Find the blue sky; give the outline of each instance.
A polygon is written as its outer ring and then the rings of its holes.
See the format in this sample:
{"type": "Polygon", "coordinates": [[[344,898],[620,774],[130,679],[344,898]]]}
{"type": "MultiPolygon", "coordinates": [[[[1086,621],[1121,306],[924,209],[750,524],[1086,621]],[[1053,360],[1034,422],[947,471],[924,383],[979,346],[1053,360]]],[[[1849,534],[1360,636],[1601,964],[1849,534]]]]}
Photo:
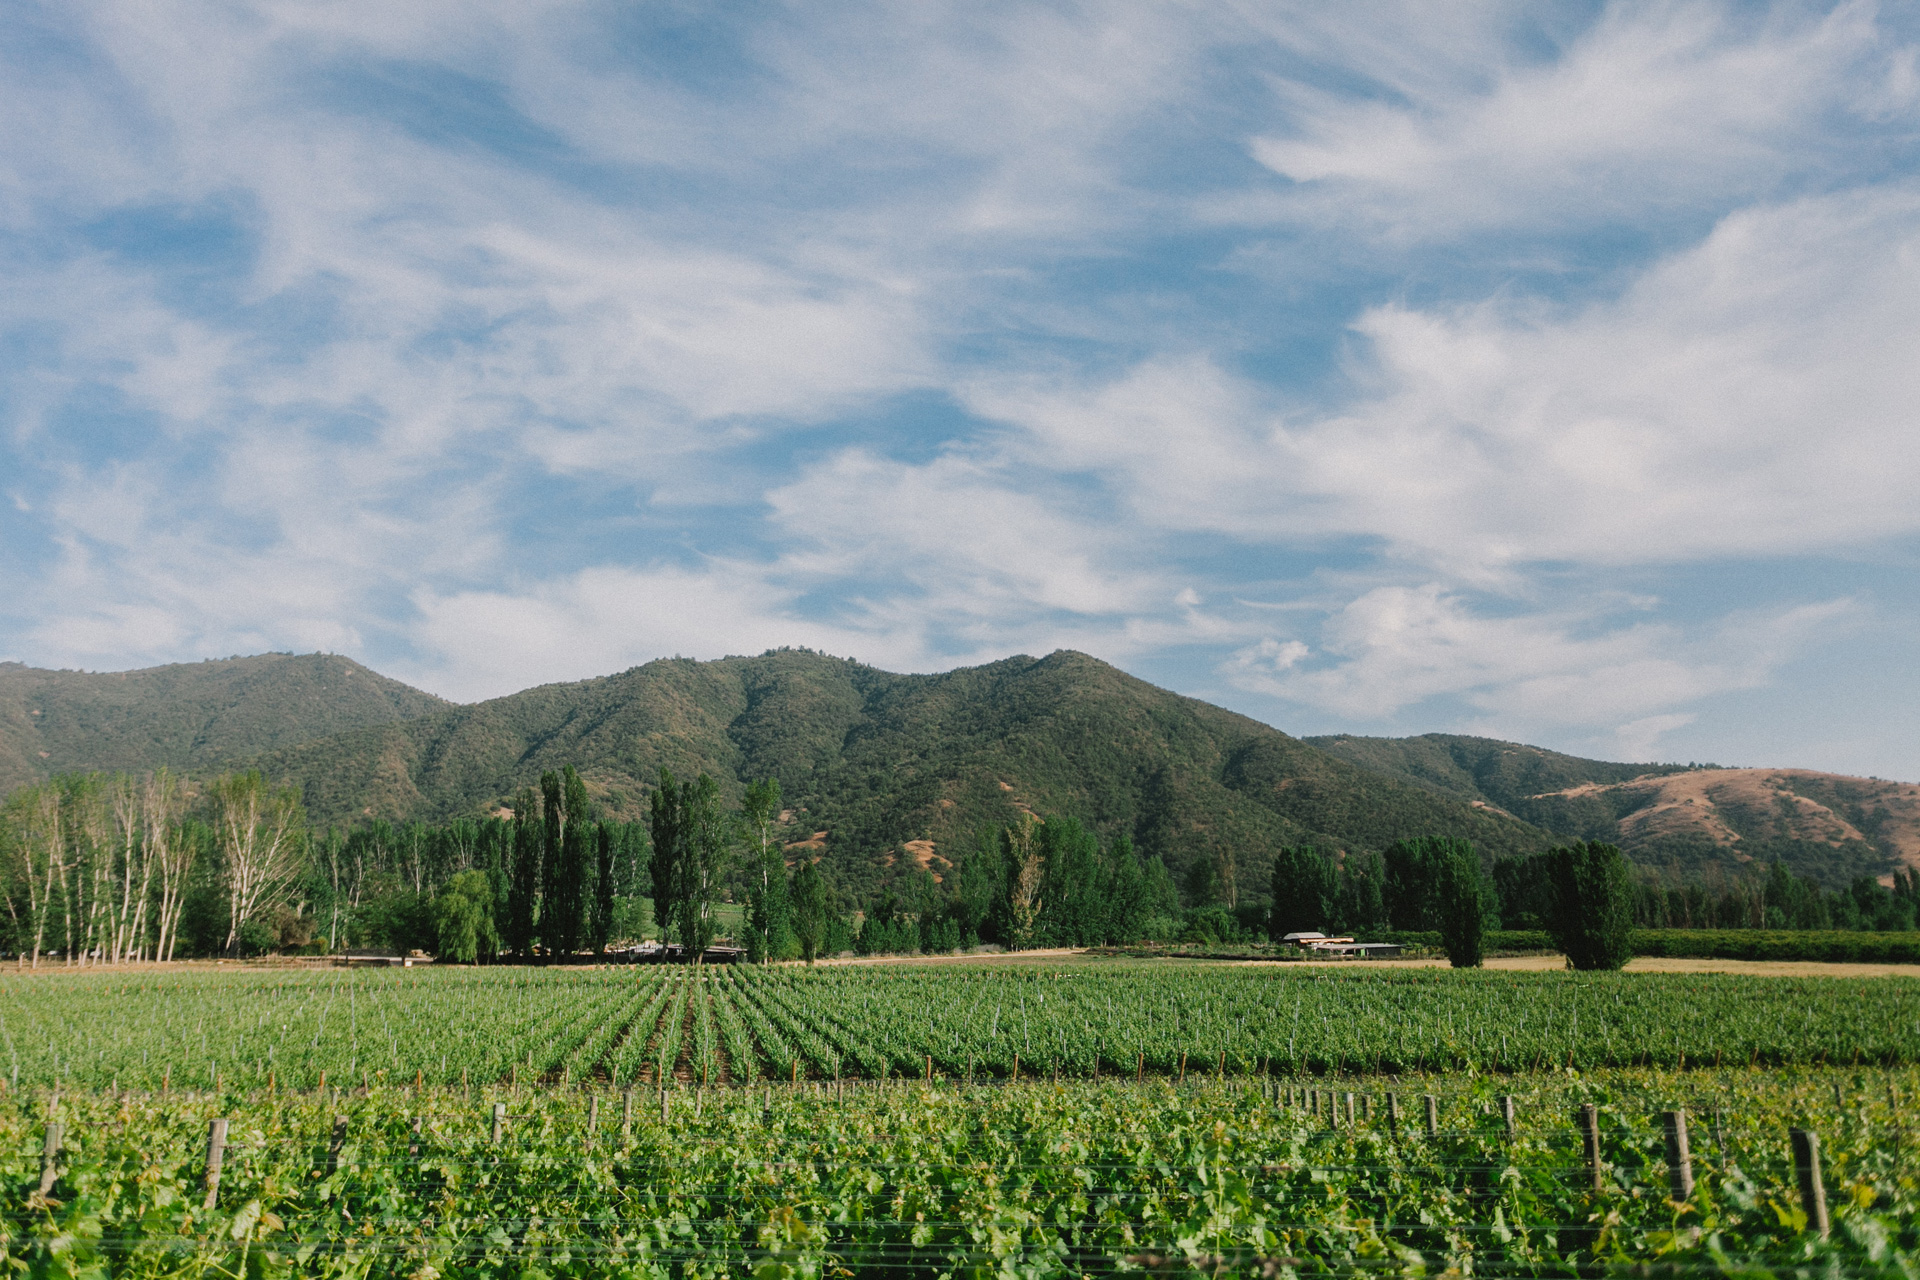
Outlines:
{"type": "Polygon", "coordinates": [[[0,654],[39,665],[112,669],[264,650],[332,650],[461,701],[616,670],[663,655],[714,657],[792,643],[917,672],[1070,646],[1298,733],[1482,732],[1610,758],[1715,760],[1920,778],[1920,578],[1920,20],[1909,5],[1129,3],[643,4],[241,0],[39,5],[13,0],[0,31],[0,654]]]}

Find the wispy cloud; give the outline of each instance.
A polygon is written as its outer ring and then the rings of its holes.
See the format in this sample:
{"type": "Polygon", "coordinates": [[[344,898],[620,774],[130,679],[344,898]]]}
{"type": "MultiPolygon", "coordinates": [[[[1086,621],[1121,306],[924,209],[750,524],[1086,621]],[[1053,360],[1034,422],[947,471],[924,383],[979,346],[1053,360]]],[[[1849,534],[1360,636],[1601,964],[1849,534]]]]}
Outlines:
{"type": "Polygon", "coordinates": [[[942,3],[724,10],[572,4],[189,3],[20,7],[0,52],[0,444],[0,647],[31,661],[109,666],[274,647],[334,647],[465,698],[646,660],[802,643],[916,669],[1073,644],[1269,716],[1402,717],[1643,747],[1713,737],[1715,699],[1767,699],[1787,659],[1920,610],[1890,577],[1849,613],[1819,565],[1881,554],[1915,537],[1919,199],[1911,185],[1920,97],[1909,15],[1863,6],[1413,4],[942,3]],[[1663,595],[1648,574],[1757,565],[1765,599],[1663,595]]]}

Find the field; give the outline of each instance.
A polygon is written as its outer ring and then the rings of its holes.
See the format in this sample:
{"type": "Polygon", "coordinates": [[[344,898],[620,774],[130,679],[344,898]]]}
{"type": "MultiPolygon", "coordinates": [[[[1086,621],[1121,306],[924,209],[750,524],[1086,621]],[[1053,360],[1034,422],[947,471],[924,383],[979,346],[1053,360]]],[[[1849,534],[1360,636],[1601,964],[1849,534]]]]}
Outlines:
{"type": "Polygon", "coordinates": [[[390,1083],[655,1082],[667,1077],[709,1082],[911,1076],[1011,1078],[1018,1071],[1064,1076],[1537,1070],[1546,1067],[1865,1064],[1898,1065],[1920,1061],[1920,982],[1663,974],[1258,968],[1121,962],[1107,964],[849,967],[824,970],[648,967],[591,971],[511,969],[53,975],[0,977],[0,1067],[14,1086],[206,1086],[311,1088],[377,1074],[390,1083]]]}
{"type": "Polygon", "coordinates": [[[1915,1275],[1918,1268],[1920,983],[1686,975],[1305,971],[1125,963],[786,971],[684,970],[77,974],[0,980],[9,1089],[0,1113],[0,1193],[6,1196],[5,1264],[43,1275],[480,1276],[951,1274],[1586,1274],[1656,1262],[1678,1271],[1915,1275]],[[1787,1134],[1808,1127],[1821,1138],[1832,1234],[1809,1232],[1787,1134]],[[1695,1189],[1676,1204],[1661,1112],[1690,1114],[1695,1189]],[[230,1124],[215,1204],[206,1206],[208,1122],[230,1124]],[[1575,1116],[1597,1106],[1598,1185],[1575,1116]],[[58,1158],[43,1163],[49,1121],[61,1126],[58,1158]]]}

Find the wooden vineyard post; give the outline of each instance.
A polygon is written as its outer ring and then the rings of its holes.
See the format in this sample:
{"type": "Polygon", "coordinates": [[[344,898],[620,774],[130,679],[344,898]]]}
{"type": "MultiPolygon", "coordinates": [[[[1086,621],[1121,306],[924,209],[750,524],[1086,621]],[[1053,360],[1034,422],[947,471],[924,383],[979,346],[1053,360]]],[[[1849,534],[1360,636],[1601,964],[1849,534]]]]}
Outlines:
{"type": "Polygon", "coordinates": [[[1384,1110],[1390,1138],[1398,1138],[1399,1111],[1397,1093],[1390,1091],[1384,1095],[1384,1110]]]}
{"type": "Polygon", "coordinates": [[[1178,1076],[1177,1084],[1184,1084],[1187,1056],[1186,1052],[1182,1051],[1179,1061],[1178,1076]]]}
{"type": "Polygon", "coordinates": [[[1010,1081],[1017,1084],[1019,1076],[1019,1057],[1017,1053],[1013,1055],[1010,1081]]]}
{"type": "Polygon", "coordinates": [[[335,1115],[333,1122],[329,1143],[327,1171],[329,1176],[337,1172],[348,1132],[348,1117],[344,1115],[335,1115]]]}
{"type": "Polygon", "coordinates": [[[1349,1128],[1354,1127],[1356,1120],[1356,1100],[1354,1092],[1348,1091],[1344,1096],[1345,1123],[1349,1128]]]}
{"type": "Polygon", "coordinates": [[[416,1079],[414,1083],[414,1090],[417,1096],[422,1090],[423,1086],[423,1070],[417,1068],[416,1073],[416,1079]]]}
{"type": "Polygon", "coordinates": [[[1144,1051],[1138,1053],[1137,1066],[1136,1083],[1143,1082],[1144,1078],[1144,1051]]]}
{"type": "Polygon", "coordinates": [[[1428,1093],[1424,1098],[1427,1135],[1431,1138],[1437,1138],[1439,1132],[1438,1109],[1437,1096],[1428,1093]]]}
{"type": "Polygon", "coordinates": [[[599,1116],[599,1096],[596,1092],[590,1095],[586,1129],[588,1145],[592,1145],[596,1138],[599,1116]]]}
{"type": "Polygon", "coordinates": [[[205,1194],[203,1209],[211,1210],[216,1207],[229,1122],[226,1118],[216,1118],[209,1122],[208,1141],[205,1165],[205,1194]]]}
{"type": "Polygon", "coordinates": [[[38,1193],[43,1199],[51,1193],[57,1177],[57,1162],[62,1146],[64,1127],[60,1122],[50,1121],[46,1124],[43,1148],[43,1155],[38,1193]]]}
{"type": "Polygon", "coordinates": [[[623,1143],[631,1139],[633,1100],[634,1089],[630,1084],[623,1093],[622,1106],[622,1137],[623,1143]]]}
{"type": "Polygon", "coordinates": [[[1217,1070],[1216,1075],[1223,1080],[1225,1076],[1225,1053],[1223,1048],[1219,1054],[1217,1070]]]}
{"type": "Polygon", "coordinates": [[[798,1059],[796,1055],[791,1062],[791,1073],[790,1084],[797,1086],[798,1059]]]}
{"type": "Polygon", "coordinates": [[[1663,1118],[1671,1197],[1674,1201],[1683,1202],[1692,1196],[1694,1185],[1686,1111],[1682,1107],[1663,1112],[1663,1118]]]}
{"type": "Polygon", "coordinates": [[[1330,1090],[1326,1092],[1325,1111],[1328,1121],[1329,1127],[1336,1129],[1340,1127],[1340,1113],[1339,1098],[1336,1092],[1330,1090]]]}
{"type": "Polygon", "coordinates": [[[930,1054],[926,1056],[926,1063],[925,1080],[927,1084],[931,1085],[933,1077],[933,1066],[930,1054]]]}
{"type": "Polygon", "coordinates": [[[503,1103],[494,1103],[492,1109],[492,1119],[490,1135],[490,1142],[494,1145],[498,1145],[502,1140],[507,1106],[503,1103]]]}
{"type": "Polygon", "coordinates": [[[1814,1131],[1795,1128],[1790,1131],[1790,1135],[1800,1194],[1810,1230],[1823,1239],[1829,1236],[1830,1226],[1821,1169],[1819,1139],[1814,1131]]]}
{"type": "Polygon", "coordinates": [[[1604,1168],[1601,1156],[1597,1106],[1591,1102],[1581,1105],[1579,1116],[1579,1126],[1581,1131],[1585,1158],[1590,1176],[1592,1190],[1597,1192],[1602,1189],[1604,1168]]]}
{"type": "Polygon", "coordinates": [[[1506,1138],[1511,1142],[1517,1135],[1517,1122],[1515,1101],[1512,1095],[1502,1095],[1500,1101],[1501,1112],[1503,1119],[1506,1138]]]}

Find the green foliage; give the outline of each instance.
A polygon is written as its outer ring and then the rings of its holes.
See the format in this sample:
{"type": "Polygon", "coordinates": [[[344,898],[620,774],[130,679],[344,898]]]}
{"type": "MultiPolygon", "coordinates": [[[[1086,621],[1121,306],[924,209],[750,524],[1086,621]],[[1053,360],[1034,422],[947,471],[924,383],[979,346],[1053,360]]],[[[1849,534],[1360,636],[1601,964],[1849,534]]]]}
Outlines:
{"type": "Polygon", "coordinates": [[[1437,919],[1442,948],[1454,968],[1479,968],[1483,962],[1486,905],[1490,894],[1484,882],[1479,857],[1466,842],[1453,842],[1443,855],[1436,875],[1437,919]]]}
{"type": "Polygon", "coordinates": [[[704,773],[690,783],[680,784],[668,770],[662,769],[659,786],[651,798],[653,847],[652,868],[654,914],[690,954],[698,955],[708,948],[715,934],[714,907],[731,837],[713,778],[704,773]]]}
{"type": "Polygon", "coordinates": [[[482,956],[490,956],[498,949],[499,937],[495,926],[493,891],[485,872],[469,871],[453,876],[432,903],[431,913],[435,939],[435,954],[442,959],[471,964],[482,956]]]}
{"type": "Polygon", "coordinates": [[[1631,946],[1633,887],[1626,861],[1616,846],[1595,842],[1583,842],[1542,854],[1553,888],[1553,910],[1548,930],[1575,970],[1616,970],[1624,966],[1633,954],[1631,946]]]}
{"type": "Polygon", "coordinates": [[[1334,922],[1336,897],[1338,890],[1338,869],[1329,854],[1311,846],[1285,846],[1277,851],[1273,863],[1268,936],[1277,941],[1294,932],[1315,931],[1325,932],[1334,922]]]}
{"type": "Polygon", "coordinates": [[[814,859],[804,857],[794,874],[792,882],[792,911],[793,927],[802,958],[810,965],[823,954],[829,954],[831,909],[827,886],[814,859]]]}
{"type": "Polygon", "coordinates": [[[1796,931],[1752,930],[1655,930],[1635,929],[1630,944],[1635,955],[1689,958],[1723,958],[1740,960],[1920,964],[1920,932],[1796,931]]]}
{"type": "Polygon", "coordinates": [[[719,1045],[730,1017],[781,1027],[779,1043],[744,1055],[728,1050],[730,1074],[788,1076],[794,1063],[778,1057],[779,1044],[795,1051],[803,1075],[923,1073],[928,1056],[941,1074],[1011,1075],[1016,1054],[1028,1068],[1079,1077],[1139,1070],[1177,1076],[1181,1061],[1225,1063],[1231,1074],[1452,1071],[1514,1073],[1547,1063],[1587,1070],[1626,1065],[1858,1063],[1891,1066],[1919,1061],[1920,985],[1904,982],[1669,974],[1195,964],[1118,961],[1051,968],[1029,963],[866,967],[652,966],[590,971],[502,966],[308,973],[214,971],[0,976],[0,1016],[10,1038],[0,1073],[26,1087],[157,1088],[166,1074],[181,1088],[215,1070],[231,1088],[314,1087],[321,1076],[358,1082],[361,1071],[453,1084],[596,1078],[632,1083],[642,1071],[679,1071],[687,1030],[706,1018],[719,1045]]]}
{"type": "Polygon", "coordinates": [[[450,710],[450,704],[335,655],[266,654],[124,672],[53,671],[0,662],[0,795],[60,773],[110,772],[142,773],[161,768],[210,775],[271,752],[329,735],[409,720],[429,713],[450,710]]]}
{"type": "Polygon", "coordinates": [[[1222,881],[1221,899],[1234,904],[1268,880],[1270,849],[1303,842],[1334,848],[1379,848],[1397,838],[1436,830],[1457,834],[1494,853],[1526,853],[1551,843],[1543,832],[1408,781],[1358,768],[1245,717],[1155,688],[1081,654],[1064,652],[926,676],[900,676],[802,650],[711,662],[661,661],[601,679],[541,688],[413,721],[321,739],[275,754],[268,771],[303,783],[310,811],[330,821],[365,812],[446,820],[501,801],[545,771],[575,762],[602,814],[639,817],[661,769],[714,778],[724,804],[738,804],[750,779],[776,779],[801,837],[827,831],[826,875],[854,901],[869,901],[903,870],[885,859],[904,842],[930,838],[944,857],[966,845],[975,832],[1003,828],[1025,810],[1078,818],[1106,847],[1126,835],[1146,862],[1158,857],[1179,882],[1194,865],[1209,864],[1222,881]]]}
{"type": "Polygon", "coordinates": [[[1394,841],[1384,852],[1383,895],[1388,922],[1397,930],[1435,930],[1442,927],[1443,885],[1459,858],[1475,856],[1471,842],[1432,834],[1394,841]]]}
{"type": "MultiPolygon", "coordinates": [[[[1846,1073],[1654,1072],[1427,1081],[1441,1129],[1431,1138],[1411,1115],[1390,1127],[1384,1093],[1360,1082],[1358,1122],[1331,1124],[1322,1080],[1199,1077],[1199,1062],[1185,1085],[1115,1079],[981,1090],[952,1081],[828,1092],[776,1086],[671,1094],[666,1114],[643,1107],[626,1134],[608,1120],[619,1100],[574,1089],[416,1092],[389,1079],[339,1105],[320,1095],[63,1093],[59,1113],[68,1135],[49,1200],[35,1198],[45,1098],[23,1097],[0,1109],[0,1255],[21,1276],[484,1277],[957,1275],[1559,1275],[1908,1276],[1920,1267],[1919,1203],[1897,1139],[1904,1117],[1846,1073]],[[1807,1234],[1784,1132],[1795,1123],[1821,1132],[1835,1229],[1826,1241],[1807,1234]],[[1696,1192],[1683,1206],[1667,1200],[1660,1112],[1678,1103],[1693,1113],[1696,1192]],[[217,1205],[201,1207],[206,1123],[217,1114],[232,1125],[217,1205]],[[1569,1119],[1586,1103],[1597,1107],[1604,1177],[1592,1190],[1569,1119]],[[1502,1094],[1516,1099],[1515,1132],[1492,1115],[1502,1094]],[[500,1142],[490,1140],[493,1104],[509,1109],[500,1142]],[[336,1113],[347,1120],[342,1146],[330,1149],[336,1113]]],[[[782,1036],[772,1019],[734,1026],[716,1008],[711,1040],[782,1036]]],[[[1911,1097],[1917,1078],[1905,1071],[1883,1083],[1911,1097]]]]}

